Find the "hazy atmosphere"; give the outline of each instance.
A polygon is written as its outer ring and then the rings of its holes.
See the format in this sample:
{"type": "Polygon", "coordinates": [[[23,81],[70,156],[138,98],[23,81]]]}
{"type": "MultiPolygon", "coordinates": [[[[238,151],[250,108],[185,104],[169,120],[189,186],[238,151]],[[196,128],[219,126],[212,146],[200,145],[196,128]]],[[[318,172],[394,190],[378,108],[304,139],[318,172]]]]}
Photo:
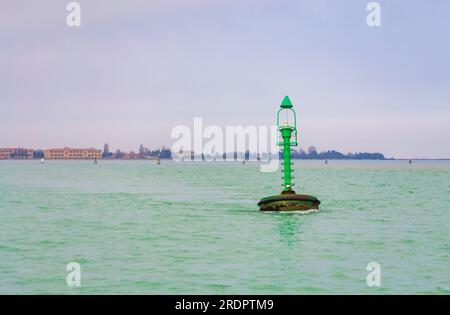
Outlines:
{"type": "Polygon", "coordinates": [[[67,1],[54,0],[26,1],[1,1],[0,11],[0,147],[24,147],[41,148],[73,146],[101,148],[106,141],[113,149],[136,150],[141,143],[151,147],[172,144],[170,129],[179,124],[192,126],[194,117],[202,117],[204,125],[274,125],[277,109],[284,95],[289,95],[296,109],[302,149],[314,144],[320,150],[383,152],[388,157],[413,157],[450,158],[450,148],[447,144],[450,134],[450,42],[448,38],[450,1],[433,1],[433,6],[427,6],[427,1],[381,1],[381,27],[369,27],[366,22],[368,1],[117,1],[81,0],[81,27],[67,27],[67,1]]]}

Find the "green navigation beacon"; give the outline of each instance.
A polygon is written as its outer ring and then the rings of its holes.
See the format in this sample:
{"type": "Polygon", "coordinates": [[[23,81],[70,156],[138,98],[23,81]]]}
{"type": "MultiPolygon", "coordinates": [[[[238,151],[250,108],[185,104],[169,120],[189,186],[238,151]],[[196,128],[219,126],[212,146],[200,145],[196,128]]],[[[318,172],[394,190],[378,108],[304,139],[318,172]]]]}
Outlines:
{"type": "Polygon", "coordinates": [[[282,178],[284,182],[281,194],[268,197],[261,199],[258,205],[261,211],[304,211],[314,209],[318,209],[320,202],[315,196],[298,194],[293,190],[292,175],[291,146],[297,146],[298,144],[296,122],[296,114],[293,108],[293,106],[288,96],[285,96],[281,104],[277,117],[277,128],[280,138],[277,143],[283,150],[283,176],[282,178]]]}

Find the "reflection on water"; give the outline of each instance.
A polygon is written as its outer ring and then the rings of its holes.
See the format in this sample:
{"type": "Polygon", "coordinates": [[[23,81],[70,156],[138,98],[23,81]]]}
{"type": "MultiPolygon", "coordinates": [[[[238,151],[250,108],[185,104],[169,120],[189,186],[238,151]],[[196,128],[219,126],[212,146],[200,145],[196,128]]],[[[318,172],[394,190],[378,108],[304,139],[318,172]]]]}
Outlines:
{"type": "Polygon", "coordinates": [[[276,215],[278,220],[279,220],[278,227],[280,238],[281,241],[289,246],[295,246],[298,240],[298,234],[303,232],[301,230],[302,222],[302,218],[305,214],[295,213],[289,213],[283,212],[285,213],[277,213],[273,214],[276,215]]]}

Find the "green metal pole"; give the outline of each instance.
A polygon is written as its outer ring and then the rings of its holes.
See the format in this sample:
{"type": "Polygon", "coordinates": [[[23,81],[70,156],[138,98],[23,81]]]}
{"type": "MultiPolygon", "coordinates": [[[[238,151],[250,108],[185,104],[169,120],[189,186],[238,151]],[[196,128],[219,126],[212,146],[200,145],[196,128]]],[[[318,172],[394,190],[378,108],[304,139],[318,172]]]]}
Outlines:
{"type": "Polygon", "coordinates": [[[291,186],[292,188],[291,181],[291,167],[290,146],[290,142],[292,130],[291,128],[283,128],[281,130],[283,141],[283,145],[284,167],[284,190],[282,191],[292,191],[291,186]]]}

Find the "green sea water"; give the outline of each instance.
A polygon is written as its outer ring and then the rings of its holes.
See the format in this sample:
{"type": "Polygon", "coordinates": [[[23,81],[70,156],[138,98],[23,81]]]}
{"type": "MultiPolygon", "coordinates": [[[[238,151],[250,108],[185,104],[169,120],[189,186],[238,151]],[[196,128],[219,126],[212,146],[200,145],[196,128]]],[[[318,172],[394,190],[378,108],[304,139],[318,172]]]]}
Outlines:
{"type": "Polygon", "coordinates": [[[163,160],[161,166],[152,161],[99,161],[98,166],[89,161],[47,161],[42,165],[37,161],[0,161],[0,294],[317,294],[450,294],[450,161],[414,161],[413,165],[404,161],[330,161],[327,166],[321,161],[295,161],[296,192],[316,195],[322,202],[320,211],[307,214],[261,213],[255,205],[260,198],[278,193],[281,189],[280,173],[261,173],[258,163],[218,162],[187,162],[179,163],[163,160]],[[81,287],[73,288],[66,284],[68,262],[78,262],[81,267],[81,287]],[[381,267],[381,287],[369,287],[366,282],[368,262],[378,262],[381,267]]]}

